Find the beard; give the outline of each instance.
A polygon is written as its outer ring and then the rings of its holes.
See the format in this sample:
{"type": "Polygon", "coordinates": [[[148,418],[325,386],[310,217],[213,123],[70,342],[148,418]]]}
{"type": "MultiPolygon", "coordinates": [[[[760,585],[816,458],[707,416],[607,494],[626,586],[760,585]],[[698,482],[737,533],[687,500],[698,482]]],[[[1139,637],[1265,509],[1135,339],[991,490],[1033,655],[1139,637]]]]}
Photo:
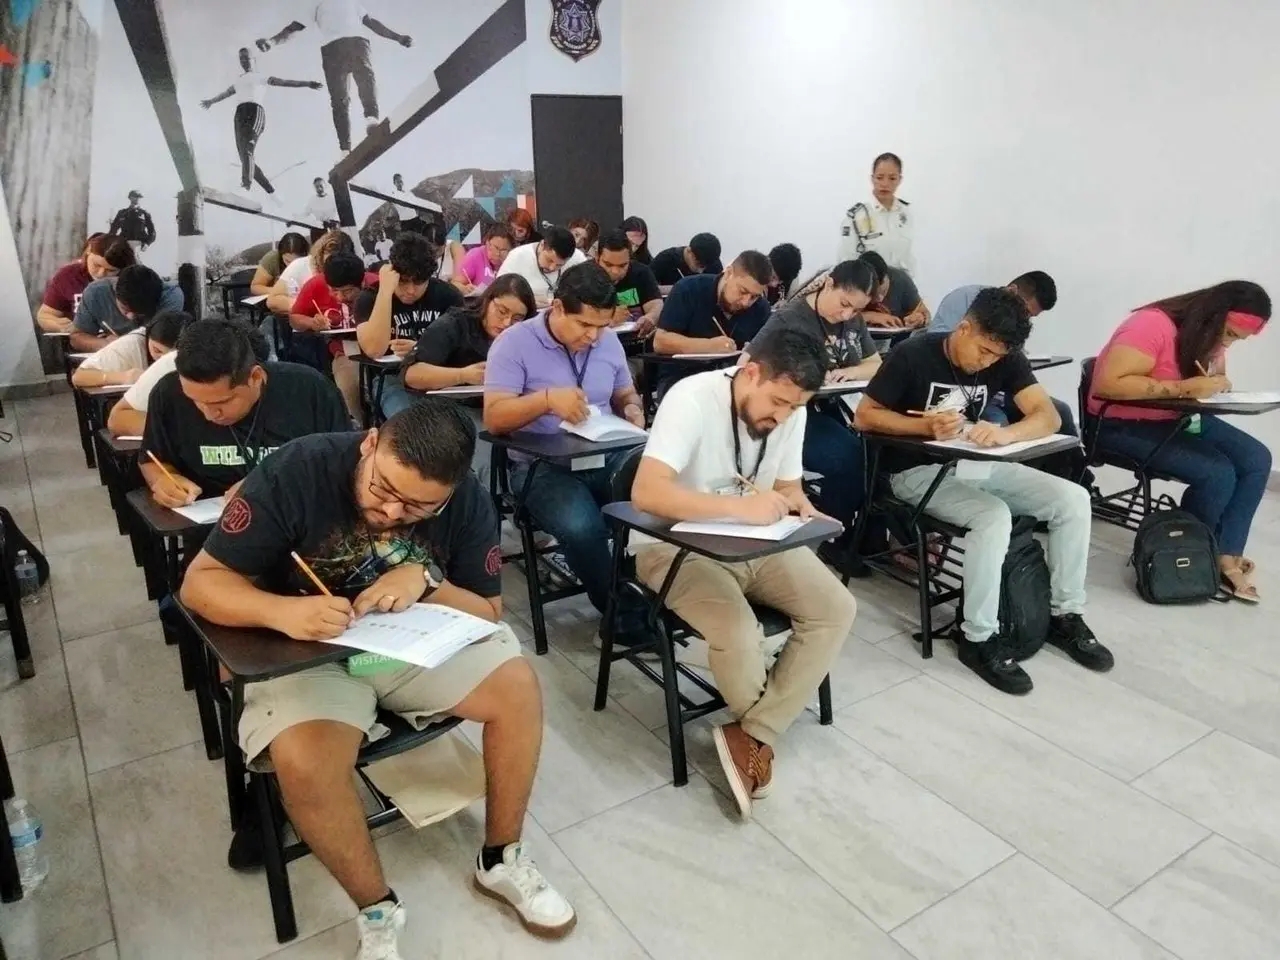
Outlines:
{"type": "Polygon", "coordinates": [[[754,441],[760,441],[767,437],[776,428],[776,424],[772,424],[765,426],[749,420],[746,420],[745,425],[748,436],[754,441]]]}

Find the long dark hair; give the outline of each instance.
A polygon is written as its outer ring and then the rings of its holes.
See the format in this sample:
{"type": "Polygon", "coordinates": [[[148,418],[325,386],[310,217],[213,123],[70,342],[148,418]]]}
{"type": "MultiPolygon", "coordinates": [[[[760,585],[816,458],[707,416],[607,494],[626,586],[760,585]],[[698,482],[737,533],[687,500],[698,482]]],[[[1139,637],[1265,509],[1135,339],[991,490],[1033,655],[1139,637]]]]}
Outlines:
{"type": "Polygon", "coordinates": [[[1176,354],[1181,375],[1187,379],[1201,374],[1197,364],[1206,364],[1222,339],[1228,312],[1236,311],[1255,315],[1269,322],[1272,308],[1270,297],[1259,284],[1243,280],[1230,280],[1213,286],[1150,303],[1143,307],[1159,309],[1171,319],[1177,329],[1176,354]]]}
{"type": "Polygon", "coordinates": [[[505,296],[514,296],[521,301],[525,309],[525,319],[532,317],[537,311],[536,301],[530,285],[524,277],[514,272],[496,277],[484,290],[479,297],[469,298],[465,307],[470,313],[475,323],[482,326],[488,307],[494,299],[505,296]]]}
{"type": "Polygon", "coordinates": [[[625,218],[619,228],[624,232],[644,232],[645,240],[633,253],[633,259],[647,265],[653,262],[649,247],[649,230],[644,219],[635,216],[625,218]]]}

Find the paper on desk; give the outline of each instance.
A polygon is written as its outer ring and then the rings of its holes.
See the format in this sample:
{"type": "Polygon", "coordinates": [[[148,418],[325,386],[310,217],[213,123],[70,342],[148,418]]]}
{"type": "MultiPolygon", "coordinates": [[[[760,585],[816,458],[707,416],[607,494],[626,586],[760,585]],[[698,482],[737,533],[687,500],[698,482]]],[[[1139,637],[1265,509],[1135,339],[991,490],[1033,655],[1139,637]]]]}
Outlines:
{"type": "Polygon", "coordinates": [[[144,438],[140,435],[124,435],[113,438],[117,441],[132,441],[141,442],[144,438]]]}
{"type": "Polygon", "coordinates": [[[926,445],[947,449],[960,450],[972,452],[979,452],[992,457],[1006,457],[1034,447],[1050,444],[1058,441],[1076,438],[1060,434],[1053,434],[1046,437],[1032,440],[1020,441],[996,447],[984,447],[960,437],[948,440],[936,440],[926,441],[926,445]]]}
{"type": "Polygon", "coordinates": [[[256,295],[254,296],[247,297],[241,300],[241,304],[252,306],[265,302],[267,295],[256,295]]]}
{"type": "Polygon", "coordinates": [[[731,520],[697,521],[684,521],[674,524],[670,532],[699,534],[754,539],[770,541],[781,541],[809,522],[796,516],[788,516],[772,524],[766,525],[753,525],[731,520]]]}
{"type": "Polygon", "coordinates": [[[402,362],[403,358],[394,354],[390,354],[382,357],[376,358],[376,362],[384,364],[397,364],[402,362]]]}
{"type": "Polygon", "coordinates": [[[611,413],[602,412],[599,408],[592,406],[589,418],[578,425],[562,421],[559,428],[564,431],[594,442],[600,442],[631,437],[642,438],[648,437],[646,431],[611,413]]]}
{"type": "Polygon", "coordinates": [[[95,355],[93,352],[72,352],[65,355],[70,359],[85,360],[95,355]]]}
{"type": "Polygon", "coordinates": [[[221,515],[224,504],[224,497],[218,496],[198,500],[186,506],[173,508],[174,511],[194,523],[203,524],[211,524],[217,521],[221,515]]]}
{"type": "Polygon", "coordinates": [[[416,604],[401,613],[372,612],[364,615],[335,642],[406,663],[429,668],[436,667],[470,644],[493,634],[499,627],[493,623],[451,608],[430,604],[416,604]]]}
{"type": "Polygon", "coordinates": [[[485,388],[481,385],[459,385],[424,391],[427,395],[456,395],[479,396],[483,395],[485,388]]]}
{"type": "Polygon", "coordinates": [[[379,791],[388,797],[415,828],[421,828],[445,819],[486,795],[486,779],[482,758],[464,738],[454,733],[447,733],[416,748],[369,765],[364,771],[379,791]]]}
{"type": "Polygon", "coordinates": [[[1259,404],[1280,403],[1280,392],[1223,392],[1204,399],[1199,402],[1206,404],[1259,404]]]}
{"type": "Polygon", "coordinates": [[[673,355],[673,359],[717,359],[734,357],[742,353],[741,349],[732,351],[712,353],[686,353],[673,355]]]}
{"type": "Polygon", "coordinates": [[[1027,354],[1026,359],[1030,362],[1046,362],[1052,359],[1052,355],[1042,354],[1027,354]]]}
{"type": "Polygon", "coordinates": [[[819,394],[865,389],[869,384],[870,380],[849,380],[825,383],[816,391],[819,394]]]}
{"type": "Polygon", "coordinates": [[[132,384],[107,384],[101,386],[88,388],[96,394],[113,393],[123,393],[129,390],[132,384]]]}
{"type": "Polygon", "coordinates": [[[634,332],[638,326],[638,322],[633,320],[628,320],[615,325],[611,328],[615,333],[620,335],[626,333],[634,332]]]}

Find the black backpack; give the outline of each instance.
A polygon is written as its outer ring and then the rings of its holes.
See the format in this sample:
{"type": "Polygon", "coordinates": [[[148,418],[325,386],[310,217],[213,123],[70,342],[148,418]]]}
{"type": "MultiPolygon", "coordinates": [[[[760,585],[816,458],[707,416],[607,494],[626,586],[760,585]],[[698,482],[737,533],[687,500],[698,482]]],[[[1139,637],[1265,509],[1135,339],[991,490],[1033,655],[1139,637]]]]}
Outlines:
{"type": "Polygon", "coordinates": [[[1048,636],[1050,621],[1051,591],[1049,572],[1042,547],[1034,537],[1036,522],[1034,517],[1015,517],[1006,556],[1002,567],[999,606],[999,619],[1008,654],[1018,660],[1029,659],[1042,647],[1048,636]]]}
{"type": "Polygon", "coordinates": [[[1186,603],[1213,599],[1218,595],[1220,577],[1218,552],[1213,534],[1205,524],[1187,511],[1179,509],[1166,509],[1150,513],[1140,522],[1135,536],[1130,562],[1135,569],[1137,593],[1148,603],[1159,604],[1186,603]]]}

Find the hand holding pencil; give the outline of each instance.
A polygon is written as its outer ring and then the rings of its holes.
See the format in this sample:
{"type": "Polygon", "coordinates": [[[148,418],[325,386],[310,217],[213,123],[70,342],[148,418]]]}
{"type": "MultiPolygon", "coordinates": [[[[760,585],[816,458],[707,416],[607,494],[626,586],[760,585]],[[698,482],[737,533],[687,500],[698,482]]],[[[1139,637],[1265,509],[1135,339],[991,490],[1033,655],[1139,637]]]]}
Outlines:
{"type": "Polygon", "coordinates": [[[339,637],[356,620],[351,603],[347,599],[333,595],[305,561],[296,552],[291,552],[292,558],[302,572],[320,591],[319,595],[282,598],[275,611],[276,622],[271,626],[295,640],[310,641],[330,641],[339,637]]]}
{"type": "Polygon", "coordinates": [[[925,410],[909,410],[907,414],[921,418],[922,424],[920,432],[932,439],[941,440],[951,439],[963,433],[970,426],[963,412],[939,405],[925,410]]]}
{"type": "Polygon", "coordinates": [[[1223,374],[1211,371],[1214,367],[1207,368],[1199,360],[1195,364],[1201,375],[1182,381],[1188,397],[1195,399],[1204,399],[1220,393],[1230,391],[1232,386],[1230,380],[1223,374]]]}

